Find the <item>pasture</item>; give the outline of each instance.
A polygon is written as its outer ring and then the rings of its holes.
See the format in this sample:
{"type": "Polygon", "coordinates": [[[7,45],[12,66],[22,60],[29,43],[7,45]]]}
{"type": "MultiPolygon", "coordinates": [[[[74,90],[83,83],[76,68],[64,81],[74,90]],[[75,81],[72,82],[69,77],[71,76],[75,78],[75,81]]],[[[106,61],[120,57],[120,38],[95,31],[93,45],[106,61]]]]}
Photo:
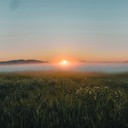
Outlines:
{"type": "Polygon", "coordinates": [[[127,128],[128,126],[128,73],[116,74],[90,73],[63,72],[22,72],[18,73],[1,73],[0,76],[0,128],[127,128]]]}

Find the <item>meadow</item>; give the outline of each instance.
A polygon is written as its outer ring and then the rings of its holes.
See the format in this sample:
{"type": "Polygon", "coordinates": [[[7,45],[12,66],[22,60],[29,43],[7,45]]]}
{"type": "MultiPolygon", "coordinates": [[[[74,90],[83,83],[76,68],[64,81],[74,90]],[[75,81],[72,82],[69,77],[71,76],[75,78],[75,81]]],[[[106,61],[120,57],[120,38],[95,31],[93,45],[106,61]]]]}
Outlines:
{"type": "Polygon", "coordinates": [[[92,73],[87,73],[65,72],[21,72],[19,73],[1,73],[0,76],[0,128],[127,128],[128,126],[128,73],[116,74],[92,73]]]}

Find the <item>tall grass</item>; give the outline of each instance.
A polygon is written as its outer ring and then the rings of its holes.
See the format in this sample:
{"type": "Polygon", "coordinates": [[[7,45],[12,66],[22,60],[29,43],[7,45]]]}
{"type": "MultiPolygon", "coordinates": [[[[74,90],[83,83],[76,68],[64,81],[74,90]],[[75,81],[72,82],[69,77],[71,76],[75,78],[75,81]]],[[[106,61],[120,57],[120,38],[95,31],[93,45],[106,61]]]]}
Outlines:
{"type": "Polygon", "coordinates": [[[86,73],[52,72],[43,72],[41,73],[35,72],[31,73],[20,73],[0,74],[0,128],[127,128],[128,126],[128,74],[122,74],[114,75],[106,74],[86,73]]]}

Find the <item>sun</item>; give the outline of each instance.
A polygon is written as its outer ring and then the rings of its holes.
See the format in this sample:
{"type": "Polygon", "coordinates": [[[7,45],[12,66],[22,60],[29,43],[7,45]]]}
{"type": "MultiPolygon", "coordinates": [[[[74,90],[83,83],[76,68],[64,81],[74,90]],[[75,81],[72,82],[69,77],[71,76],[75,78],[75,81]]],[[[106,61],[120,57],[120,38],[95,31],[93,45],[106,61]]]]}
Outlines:
{"type": "Polygon", "coordinates": [[[60,64],[64,66],[68,65],[69,63],[70,62],[66,60],[62,60],[61,62],[60,60],[60,64]]]}

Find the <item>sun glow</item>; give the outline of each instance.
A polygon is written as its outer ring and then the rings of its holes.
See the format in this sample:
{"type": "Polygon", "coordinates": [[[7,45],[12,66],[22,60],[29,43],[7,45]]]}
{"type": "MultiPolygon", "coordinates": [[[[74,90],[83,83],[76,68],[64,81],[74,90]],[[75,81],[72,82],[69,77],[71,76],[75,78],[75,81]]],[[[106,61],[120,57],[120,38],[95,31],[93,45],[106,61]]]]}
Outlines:
{"type": "Polygon", "coordinates": [[[69,61],[65,60],[62,60],[61,62],[60,60],[60,64],[64,66],[69,65],[69,61]]]}

